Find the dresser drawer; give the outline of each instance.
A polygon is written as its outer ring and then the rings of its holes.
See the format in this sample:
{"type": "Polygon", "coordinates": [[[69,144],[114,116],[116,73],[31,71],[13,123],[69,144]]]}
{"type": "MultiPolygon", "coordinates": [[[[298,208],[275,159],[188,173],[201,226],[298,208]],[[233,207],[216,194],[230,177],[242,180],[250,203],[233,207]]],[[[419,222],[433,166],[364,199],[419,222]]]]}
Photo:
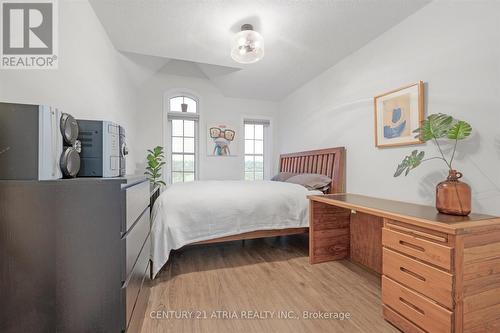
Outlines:
{"type": "Polygon", "coordinates": [[[130,319],[132,312],[138,296],[142,283],[145,274],[147,274],[147,269],[149,264],[150,254],[150,238],[149,235],[143,248],[142,248],[138,258],[129,276],[122,289],[122,296],[125,302],[126,318],[126,323],[128,323],[130,319]]]}
{"type": "Polygon", "coordinates": [[[125,205],[126,203],[125,212],[126,212],[125,221],[122,232],[125,232],[129,230],[131,226],[135,223],[137,219],[145,209],[149,206],[150,196],[150,185],[148,181],[145,181],[140,183],[126,188],[125,191],[125,205]]]}
{"type": "Polygon", "coordinates": [[[453,249],[450,247],[442,245],[426,240],[410,235],[385,228],[382,229],[382,242],[384,246],[428,262],[435,265],[451,271],[451,268],[453,249]]]}
{"type": "Polygon", "coordinates": [[[124,259],[125,260],[122,271],[122,283],[126,280],[130,273],[139,256],[139,254],[143,246],[150,231],[150,214],[149,209],[145,209],[140,217],[137,221],[128,232],[124,236],[122,240],[122,245],[125,252],[124,259]]]}
{"type": "Polygon", "coordinates": [[[391,308],[401,315],[419,326],[426,331],[436,333],[450,333],[452,328],[453,313],[428,299],[388,278],[384,276],[382,278],[382,300],[385,305],[391,308]]]}
{"type": "Polygon", "coordinates": [[[383,250],[383,274],[400,283],[423,294],[441,304],[451,309],[453,308],[452,285],[453,287],[453,276],[446,272],[385,248],[383,250]]]}
{"type": "Polygon", "coordinates": [[[145,311],[147,307],[149,294],[150,293],[149,286],[149,263],[144,274],[140,289],[135,303],[132,312],[128,325],[126,332],[135,333],[140,332],[145,315],[145,311]]]}

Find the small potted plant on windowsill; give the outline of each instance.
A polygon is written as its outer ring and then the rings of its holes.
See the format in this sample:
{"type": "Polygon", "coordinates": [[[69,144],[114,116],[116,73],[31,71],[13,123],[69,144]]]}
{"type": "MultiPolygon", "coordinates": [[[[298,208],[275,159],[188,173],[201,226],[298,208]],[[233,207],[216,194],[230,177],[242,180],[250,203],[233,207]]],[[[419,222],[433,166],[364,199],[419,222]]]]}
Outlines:
{"type": "Polygon", "coordinates": [[[417,167],[423,162],[438,159],[443,161],[448,168],[449,174],[446,180],[438,184],[436,188],[436,208],[441,213],[465,216],[469,215],[471,211],[471,189],[469,185],[459,180],[463,174],[453,169],[453,164],[457,147],[458,141],[465,139],[470,136],[472,129],[471,125],[464,121],[457,120],[450,116],[445,114],[432,114],[427,117],[420,128],[415,131],[423,142],[432,141],[437,145],[440,156],[425,158],[425,151],[414,150],[410,155],[406,156],[398,166],[394,176],[397,177],[404,173],[406,177],[411,170],[417,167]],[[439,139],[445,139],[452,140],[453,146],[451,157],[447,159],[439,143],[439,139]]]}
{"type": "Polygon", "coordinates": [[[165,166],[165,162],[163,161],[164,157],[163,147],[158,146],[148,151],[147,160],[147,165],[146,170],[144,174],[148,177],[152,190],[159,186],[166,185],[166,183],[162,180],[161,175],[161,171],[164,164],[165,166]]]}

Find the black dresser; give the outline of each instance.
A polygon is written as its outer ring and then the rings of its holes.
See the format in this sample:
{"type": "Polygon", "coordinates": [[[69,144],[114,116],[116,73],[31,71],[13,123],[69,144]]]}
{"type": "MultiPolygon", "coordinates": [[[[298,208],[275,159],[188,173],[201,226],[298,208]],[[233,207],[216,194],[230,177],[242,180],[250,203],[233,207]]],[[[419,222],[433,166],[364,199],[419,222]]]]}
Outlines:
{"type": "Polygon", "coordinates": [[[150,185],[144,177],[106,178],[83,178],[49,181],[0,181],[0,332],[106,332],[139,332],[149,296],[150,223],[150,185]]]}

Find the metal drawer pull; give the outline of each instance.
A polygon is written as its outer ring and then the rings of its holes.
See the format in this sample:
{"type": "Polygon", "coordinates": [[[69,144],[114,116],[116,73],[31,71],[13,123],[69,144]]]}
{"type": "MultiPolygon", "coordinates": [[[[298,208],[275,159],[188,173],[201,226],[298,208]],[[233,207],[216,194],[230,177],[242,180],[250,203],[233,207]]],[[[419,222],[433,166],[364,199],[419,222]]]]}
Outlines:
{"type": "Polygon", "coordinates": [[[421,309],[409,302],[401,297],[399,297],[400,302],[401,302],[408,307],[414,310],[422,315],[425,315],[425,312],[421,309]]]}
{"type": "Polygon", "coordinates": [[[400,270],[405,273],[414,277],[424,282],[426,281],[426,278],[405,268],[404,267],[400,267],[400,270]]]}
{"type": "Polygon", "coordinates": [[[400,240],[399,243],[400,245],[408,247],[421,252],[425,252],[425,250],[424,248],[407,242],[402,240],[400,240]]]}

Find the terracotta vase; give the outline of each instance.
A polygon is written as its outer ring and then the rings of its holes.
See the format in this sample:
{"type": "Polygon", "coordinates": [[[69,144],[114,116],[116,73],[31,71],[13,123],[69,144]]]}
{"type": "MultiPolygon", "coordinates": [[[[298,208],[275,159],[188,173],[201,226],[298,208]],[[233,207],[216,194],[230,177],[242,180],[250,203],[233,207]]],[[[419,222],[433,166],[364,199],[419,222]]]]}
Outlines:
{"type": "Polygon", "coordinates": [[[449,174],[446,180],[438,184],[436,188],[436,207],[439,212],[445,214],[465,216],[469,215],[471,211],[471,189],[469,185],[458,180],[462,177],[462,173],[458,172],[455,170],[449,170],[449,174]]]}
{"type": "Polygon", "coordinates": [[[182,102],[181,107],[182,112],[187,112],[188,106],[188,104],[184,103],[183,104],[182,102]]]}

